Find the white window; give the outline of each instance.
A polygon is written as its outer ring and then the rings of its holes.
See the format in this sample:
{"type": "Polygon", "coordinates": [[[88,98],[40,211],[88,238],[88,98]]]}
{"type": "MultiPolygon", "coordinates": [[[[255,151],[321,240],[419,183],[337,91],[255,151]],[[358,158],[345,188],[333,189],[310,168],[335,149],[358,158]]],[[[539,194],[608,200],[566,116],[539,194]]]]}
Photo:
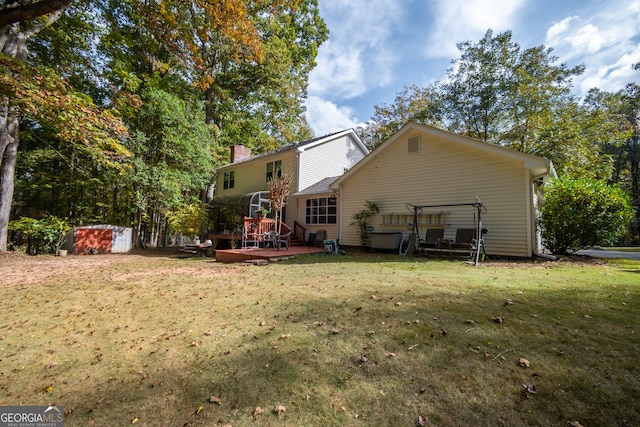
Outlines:
{"type": "Polygon", "coordinates": [[[337,201],[336,197],[326,197],[324,198],[307,199],[306,204],[305,220],[306,224],[337,224],[337,201]]]}
{"type": "Polygon", "coordinates": [[[231,172],[224,172],[224,177],[223,188],[226,189],[230,189],[234,188],[235,175],[234,171],[229,171],[231,172]]]}
{"type": "Polygon", "coordinates": [[[281,160],[277,160],[277,161],[267,163],[266,172],[266,181],[268,181],[274,178],[275,177],[281,177],[282,173],[282,169],[281,160]]]}

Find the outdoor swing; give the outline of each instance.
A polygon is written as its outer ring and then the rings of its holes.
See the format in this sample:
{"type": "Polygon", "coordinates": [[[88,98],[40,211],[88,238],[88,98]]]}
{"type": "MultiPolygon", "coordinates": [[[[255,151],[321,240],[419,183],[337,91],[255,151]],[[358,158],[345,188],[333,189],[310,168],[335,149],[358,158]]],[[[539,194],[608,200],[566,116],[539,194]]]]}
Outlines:
{"type": "Polygon", "coordinates": [[[483,227],[482,218],[482,213],[487,211],[481,200],[476,195],[475,202],[471,203],[432,205],[414,205],[408,202],[406,206],[409,210],[413,210],[413,220],[411,233],[403,238],[400,247],[400,254],[405,255],[414,253],[416,249],[422,252],[429,248],[434,248],[447,251],[451,254],[455,251],[468,249],[471,253],[476,267],[480,259],[481,251],[483,260],[487,257],[484,245],[484,235],[489,231],[483,227]],[[424,208],[464,207],[465,206],[475,207],[473,220],[474,228],[460,228],[456,230],[456,236],[455,240],[443,239],[443,229],[428,229],[424,241],[420,237],[420,223],[419,218],[424,208]]]}

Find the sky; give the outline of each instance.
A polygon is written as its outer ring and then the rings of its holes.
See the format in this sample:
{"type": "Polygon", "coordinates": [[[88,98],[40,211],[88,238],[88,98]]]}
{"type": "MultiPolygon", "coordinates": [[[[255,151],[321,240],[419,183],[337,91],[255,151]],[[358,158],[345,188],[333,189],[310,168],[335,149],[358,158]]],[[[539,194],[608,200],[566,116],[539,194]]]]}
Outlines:
{"type": "Polygon", "coordinates": [[[371,120],[376,105],[392,104],[397,93],[407,86],[414,85],[423,86],[444,81],[452,60],[459,58],[457,43],[469,40],[476,44],[490,28],[496,34],[510,29],[513,34],[512,41],[518,43],[522,50],[541,45],[551,48],[558,61],[554,64],[566,63],[569,67],[585,64],[585,72],[573,81],[575,95],[582,96],[593,87],[612,92],[622,89],[628,82],[640,82],[640,71],[631,70],[631,65],[640,61],[640,0],[319,0],[320,13],[330,31],[329,39],[320,47],[316,60],[317,65],[309,76],[309,89],[306,104],[308,121],[316,137],[355,127],[371,120]]]}

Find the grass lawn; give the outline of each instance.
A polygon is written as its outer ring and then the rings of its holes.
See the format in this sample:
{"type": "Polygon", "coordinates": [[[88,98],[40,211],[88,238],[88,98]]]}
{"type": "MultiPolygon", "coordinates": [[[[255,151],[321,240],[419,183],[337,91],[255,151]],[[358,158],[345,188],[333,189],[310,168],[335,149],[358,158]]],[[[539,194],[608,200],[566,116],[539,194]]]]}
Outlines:
{"type": "Polygon", "coordinates": [[[166,256],[120,255],[53,257],[1,256],[0,265],[0,405],[64,405],[66,426],[414,426],[640,426],[640,262],[620,260],[593,262],[486,262],[475,268],[460,261],[401,259],[397,255],[349,254],[345,256],[306,256],[261,266],[216,264],[209,259],[182,259],[166,256]]]}

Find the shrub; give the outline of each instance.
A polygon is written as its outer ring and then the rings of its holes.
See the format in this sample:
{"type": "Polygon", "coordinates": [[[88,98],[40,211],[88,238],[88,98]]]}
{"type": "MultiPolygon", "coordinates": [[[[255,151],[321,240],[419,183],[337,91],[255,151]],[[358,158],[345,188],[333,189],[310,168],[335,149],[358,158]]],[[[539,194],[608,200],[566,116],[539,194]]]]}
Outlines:
{"type": "Polygon", "coordinates": [[[20,232],[27,238],[27,253],[31,254],[48,253],[55,253],[65,242],[67,232],[71,230],[71,225],[64,219],[51,215],[38,220],[27,217],[23,217],[9,223],[9,229],[20,232]]]}
{"type": "Polygon", "coordinates": [[[168,213],[168,223],[170,231],[172,232],[190,236],[198,237],[204,232],[207,218],[206,210],[201,203],[195,203],[184,206],[168,213]]]}
{"type": "Polygon", "coordinates": [[[356,221],[350,224],[355,227],[358,232],[360,239],[361,246],[370,246],[371,242],[371,234],[374,229],[368,221],[379,212],[379,208],[375,202],[366,200],[365,203],[365,209],[353,215],[352,218],[356,221]]]}
{"type": "Polygon", "coordinates": [[[604,182],[585,178],[575,179],[566,177],[551,181],[545,189],[546,193],[544,202],[541,207],[541,225],[544,242],[553,253],[565,253],[569,250],[577,250],[590,246],[598,245],[609,246],[615,244],[618,239],[623,236],[633,216],[633,210],[628,196],[619,187],[608,185],[604,182]]]}

